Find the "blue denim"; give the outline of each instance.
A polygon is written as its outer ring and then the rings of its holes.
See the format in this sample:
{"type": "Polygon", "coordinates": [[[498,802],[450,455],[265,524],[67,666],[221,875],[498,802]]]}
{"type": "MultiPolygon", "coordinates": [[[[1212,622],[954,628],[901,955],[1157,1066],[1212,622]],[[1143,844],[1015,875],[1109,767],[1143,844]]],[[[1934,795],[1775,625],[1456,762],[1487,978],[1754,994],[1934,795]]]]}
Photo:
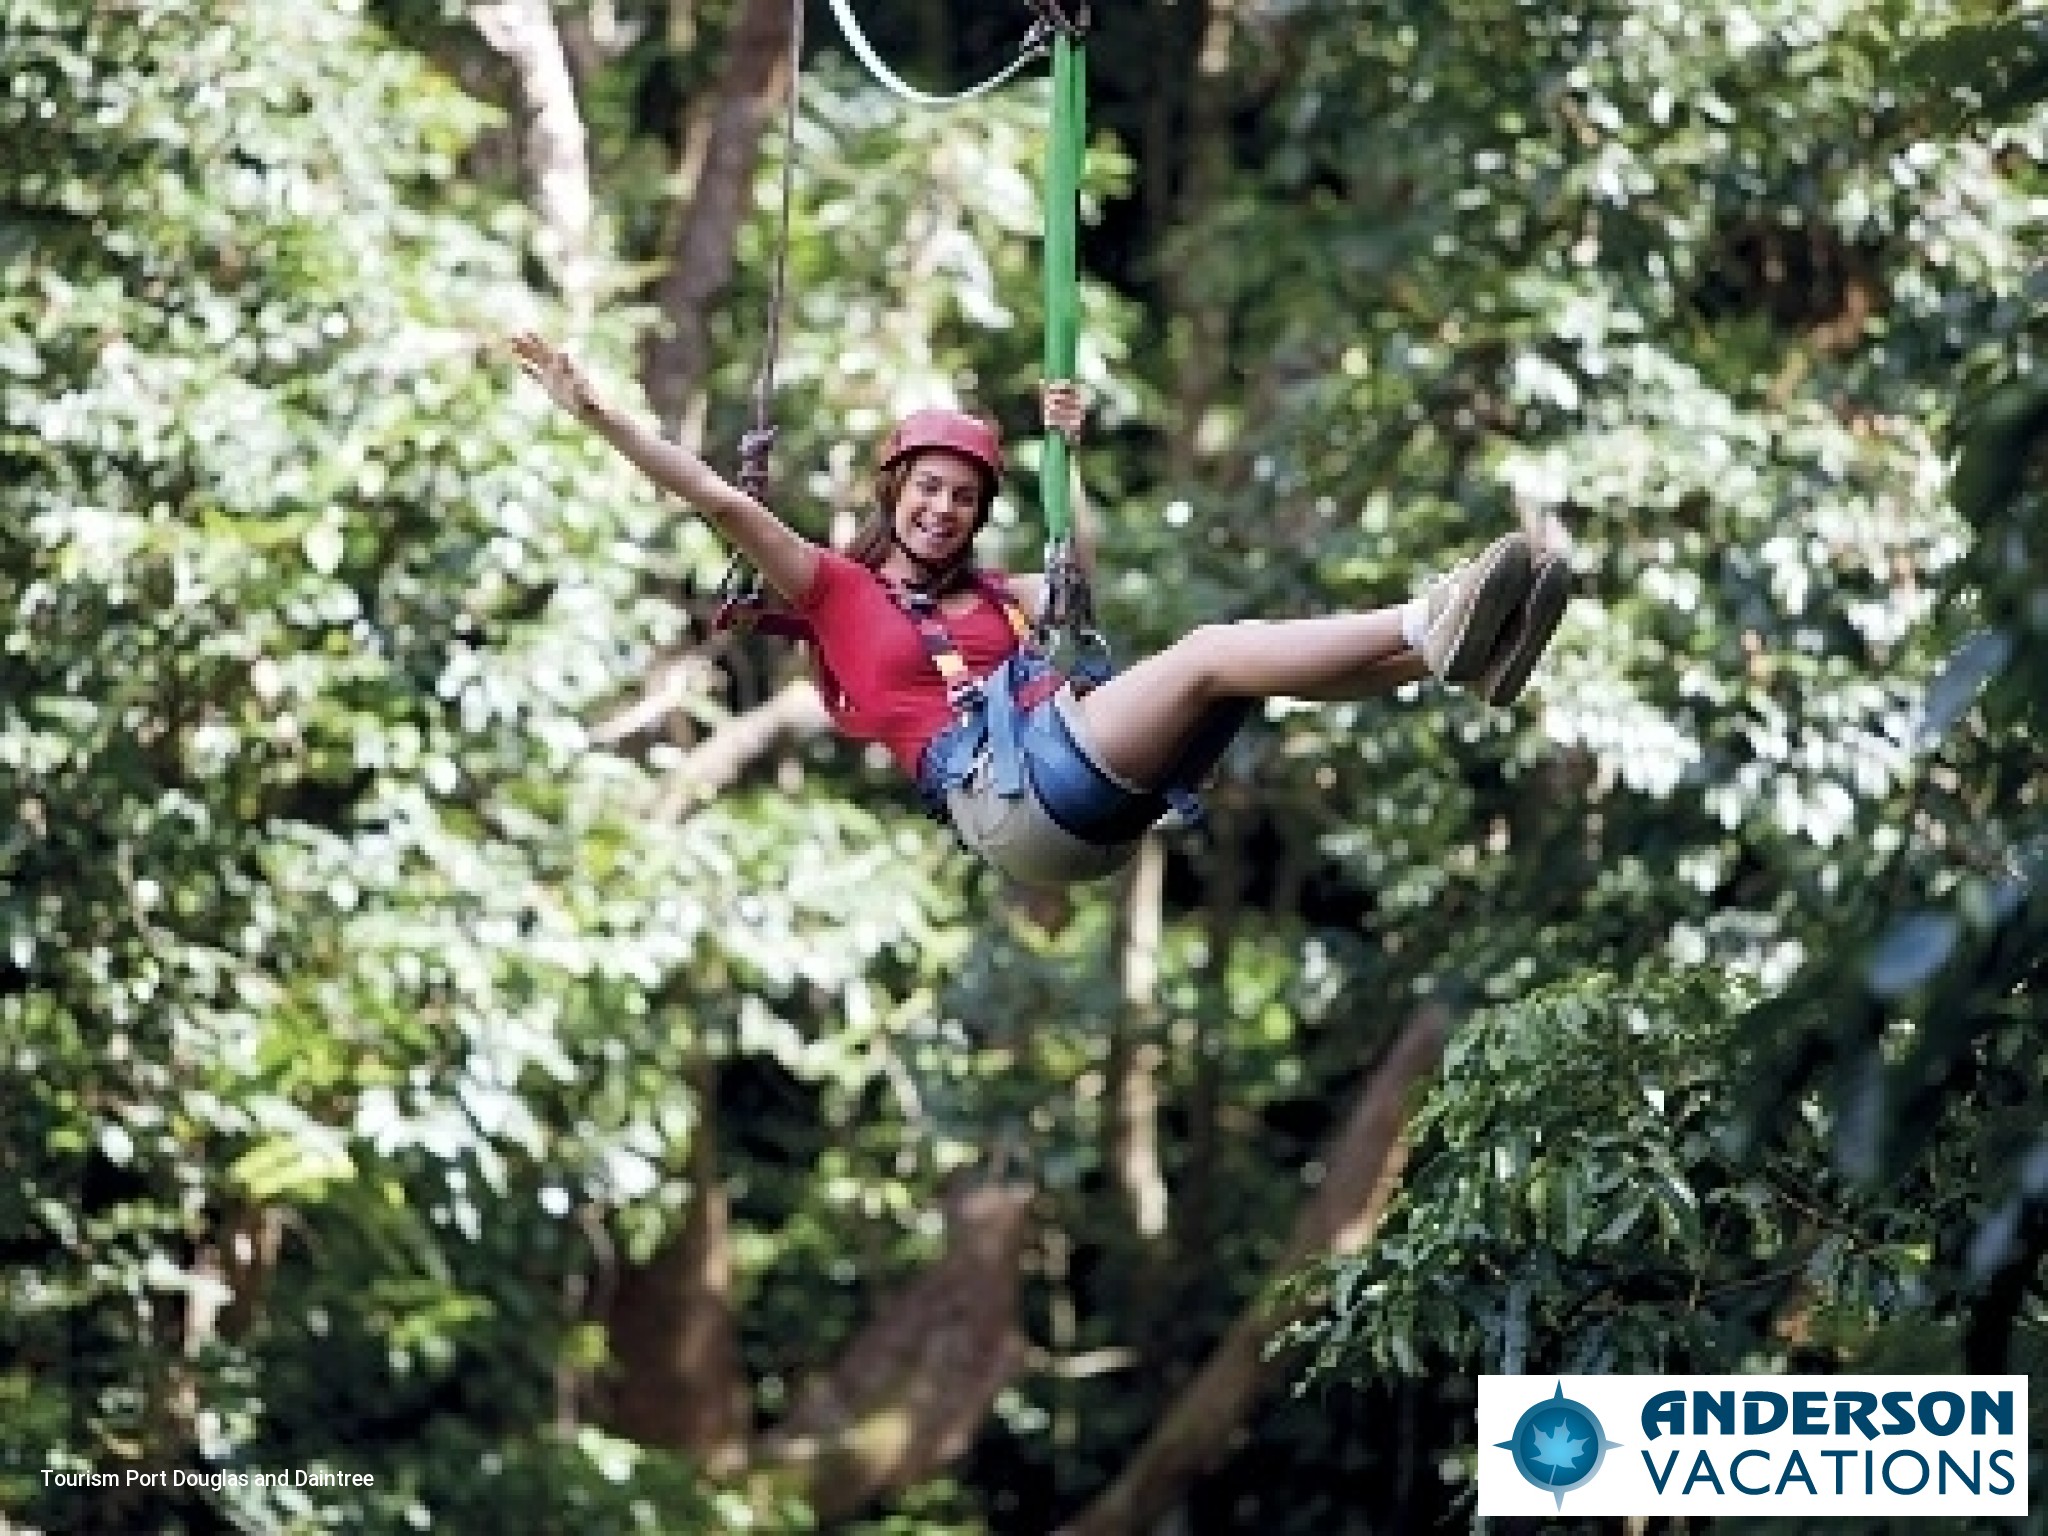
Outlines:
{"type": "Polygon", "coordinates": [[[1214,706],[1188,741],[1161,790],[1135,790],[1107,775],[1078,740],[1051,696],[1027,711],[1017,708],[1016,689],[1051,671],[1044,659],[1019,652],[983,681],[980,706],[934,738],[924,752],[917,783],[928,810],[944,820],[947,793],[965,783],[985,745],[991,758],[991,785],[1003,796],[1024,793],[1025,782],[1051,819],[1072,836],[1107,847],[1134,841],[1171,809],[1191,821],[1199,820],[1200,808],[1193,791],[1216,763],[1250,713],[1250,701],[1233,700],[1214,706]]]}

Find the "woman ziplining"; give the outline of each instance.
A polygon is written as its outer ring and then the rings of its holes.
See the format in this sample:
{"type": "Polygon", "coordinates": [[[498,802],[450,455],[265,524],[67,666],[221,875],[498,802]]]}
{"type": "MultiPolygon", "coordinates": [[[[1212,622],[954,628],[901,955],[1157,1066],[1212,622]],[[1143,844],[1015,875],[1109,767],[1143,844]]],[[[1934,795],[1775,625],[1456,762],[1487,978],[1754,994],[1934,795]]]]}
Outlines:
{"type": "MultiPolygon", "coordinates": [[[[1092,540],[1074,518],[1087,512],[1068,458],[1086,416],[1073,376],[1078,322],[1075,222],[1083,145],[1083,71],[1079,29],[1052,0],[1030,0],[1040,19],[1025,46],[1052,52],[1054,109],[1047,164],[1045,441],[1041,481],[1048,535],[1045,571],[1013,576],[977,568],[972,545],[990,515],[1004,472],[1002,444],[993,424],[952,408],[914,411],[892,429],[878,451],[870,515],[843,552],[812,543],[770,510],[766,495],[766,410],[787,235],[790,155],[784,157],[782,244],[753,430],[743,442],[738,487],[695,454],[607,403],[570,355],[529,331],[511,341],[520,364],[560,406],[588,425],[659,486],[702,514],[787,606],[779,625],[811,641],[815,674],[833,725],[852,740],[881,743],[968,848],[1022,883],[1067,883],[1105,876],[1127,862],[1141,836],[1171,809],[1193,810],[1193,795],[1259,700],[1275,698],[1365,700],[1427,677],[1475,688],[1491,705],[1512,705],[1561,620],[1570,584],[1566,563],[1510,533],[1406,605],[1324,617],[1202,625],[1123,673],[1078,663],[1062,673],[1038,636],[1087,637],[1092,540]]],[[[850,39],[859,36],[847,9],[833,2],[850,39]]],[[[788,120],[795,119],[794,40],[788,120]]]]}
{"type": "MultiPolygon", "coordinates": [[[[558,405],[586,424],[662,489],[688,503],[749,561],[809,633],[821,690],[834,727],[851,740],[880,743],[970,849],[1022,883],[1065,883],[1097,878],[1122,866],[1145,831],[1206,776],[1258,700],[1281,697],[1318,701],[1364,700],[1426,678],[1469,687],[1500,708],[1517,700],[1565,609],[1570,575],[1562,556],[1537,554],[1522,533],[1508,534],[1407,604],[1348,614],[1205,624],[1130,668],[1091,685],[1059,674],[1031,639],[1047,591],[1044,574],[1002,575],[974,565],[973,542],[989,518],[1004,468],[994,425],[956,410],[917,410],[898,423],[880,446],[870,514],[843,552],[813,543],[694,454],[603,399],[577,361],[534,333],[512,339],[518,361],[558,405]]],[[[1079,390],[1062,380],[1044,389],[1043,422],[1071,442],[1085,417],[1079,390]]]]}

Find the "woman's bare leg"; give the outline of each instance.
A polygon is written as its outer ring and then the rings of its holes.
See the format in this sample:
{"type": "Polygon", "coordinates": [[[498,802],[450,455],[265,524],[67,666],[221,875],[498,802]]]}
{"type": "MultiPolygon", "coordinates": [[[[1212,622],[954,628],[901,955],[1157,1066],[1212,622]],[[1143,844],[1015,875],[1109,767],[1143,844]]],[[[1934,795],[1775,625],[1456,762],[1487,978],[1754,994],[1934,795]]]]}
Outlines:
{"type": "Polygon", "coordinates": [[[1405,648],[1393,657],[1362,670],[1356,679],[1358,687],[1328,701],[1354,700],[1389,694],[1410,683],[1423,681],[1431,676],[1429,667],[1420,653],[1411,648],[1405,648]]]}
{"type": "Polygon", "coordinates": [[[1386,608],[1364,613],[1278,621],[1247,621],[1203,626],[1085,695],[1079,702],[1092,744],[1108,770],[1134,783],[1154,787],[1173,768],[1188,738],[1212,706],[1229,699],[1287,697],[1321,701],[1353,700],[1375,696],[1427,675],[1427,668],[1403,638],[1400,609],[1386,608]]]}

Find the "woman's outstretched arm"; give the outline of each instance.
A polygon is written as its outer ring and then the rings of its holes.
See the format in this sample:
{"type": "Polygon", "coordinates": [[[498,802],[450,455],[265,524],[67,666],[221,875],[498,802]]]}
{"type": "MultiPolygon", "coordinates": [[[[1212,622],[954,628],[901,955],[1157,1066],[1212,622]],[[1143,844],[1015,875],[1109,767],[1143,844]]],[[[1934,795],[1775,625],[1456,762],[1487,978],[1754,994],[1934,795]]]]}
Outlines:
{"type": "Polygon", "coordinates": [[[556,404],[599,433],[617,451],[657,485],[690,505],[758,569],[763,580],[787,601],[798,602],[809,591],[817,571],[820,550],[758,502],[728,482],[697,455],[663,437],[648,424],[617,409],[601,398],[580,365],[568,354],[532,332],[521,332],[511,338],[510,346],[526,374],[539,382],[556,404]]]}

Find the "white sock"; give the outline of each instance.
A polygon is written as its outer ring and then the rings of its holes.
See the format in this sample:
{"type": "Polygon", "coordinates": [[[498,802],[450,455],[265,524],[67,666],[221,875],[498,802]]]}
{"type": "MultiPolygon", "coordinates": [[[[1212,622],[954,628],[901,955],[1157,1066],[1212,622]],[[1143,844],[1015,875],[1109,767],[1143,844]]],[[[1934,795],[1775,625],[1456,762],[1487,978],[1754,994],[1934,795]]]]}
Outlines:
{"type": "Polygon", "coordinates": [[[1400,606],[1400,631],[1404,641],[1410,649],[1421,650],[1426,637],[1428,626],[1427,612],[1428,600],[1426,596],[1416,598],[1400,606]]]}

